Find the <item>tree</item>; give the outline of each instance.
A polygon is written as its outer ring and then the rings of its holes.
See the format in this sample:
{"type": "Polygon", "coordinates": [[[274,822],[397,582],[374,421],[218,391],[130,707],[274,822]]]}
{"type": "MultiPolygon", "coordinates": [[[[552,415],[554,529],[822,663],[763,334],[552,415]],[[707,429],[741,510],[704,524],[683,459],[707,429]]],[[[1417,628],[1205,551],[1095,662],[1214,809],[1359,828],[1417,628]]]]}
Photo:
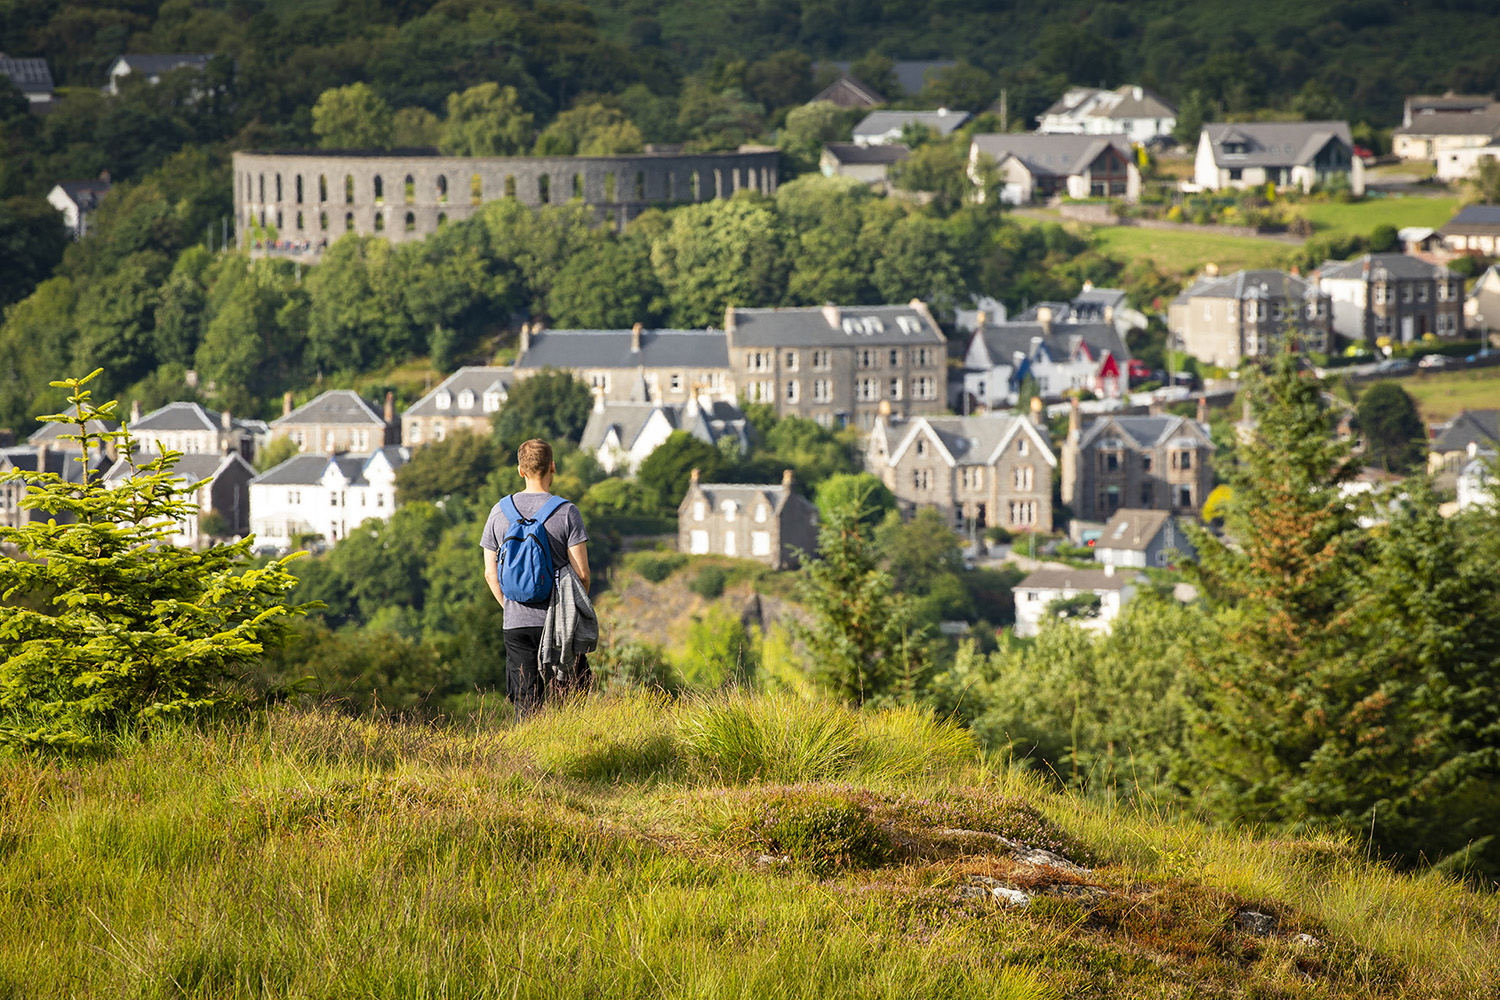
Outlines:
{"type": "Polygon", "coordinates": [[[587,386],[568,372],[545,369],[537,374],[520,381],[510,389],[506,403],[494,418],[494,439],[507,455],[501,462],[510,462],[521,443],[532,438],[547,440],[556,450],[562,441],[578,442],[592,408],[592,396],[587,386]]]}
{"type": "Polygon", "coordinates": [[[849,130],[846,113],[831,101],[821,100],[791,108],[787,113],[785,123],[778,135],[778,146],[793,160],[799,171],[805,172],[816,170],[822,149],[826,143],[848,138],[849,130]]]}
{"type": "Polygon", "coordinates": [[[684,147],[688,152],[704,152],[735,149],[760,137],[766,126],[760,108],[747,100],[739,90],[732,88],[715,90],[702,81],[693,79],[684,86],[679,103],[678,124],[690,137],[684,147]]]}
{"type": "Polygon", "coordinates": [[[515,87],[486,82],[449,96],[446,103],[447,115],[439,144],[442,153],[458,156],[503,156],[520,154],[530,148],[533,131],[532,113],[523,110],[515,87]]]}
{"type": "Polygon", "coordinates": [[[1357,405],[1358,424],[1366,445],[1366,458],[1370,463],[1391,472],[1405,474],[1416,471],[1424,464],[1426,453],[1426,429],[1413,399],[1396,381],[1375,382],[1360,395],[1357,405]]]}
{"type": "Polygon", "coordinates": [[[428,147],[437,146],[442,134],[442,121],[428,109],[417,107],[409,107],[398,110],[392,118],[392,142],[396,148],[428,147]]]}
{"type": "Polygon", "coordinates": [[[974,185],[968,173],[967,147],[954,140],[935,141],[916,147],[907,158],[892,166],[889,173],[891,183],[902,190],[928,192],[933,195],[935,204],[944,211],[951,211],[959,207],[971,195],[974,185]]]}
{"type": "Polygon", "coordinates": [[[67,237],[60,214],[43,200],[16,197],[0,202],[0,310],[28,295],[35,286],[49,275],[60,260],[67,245],[67,237]]]}
{"type": "Polygon", "coordinates": [[[433,502],[452,497],[466,499],[478,496],[498,463],[495,444],[491,438],[477,433],[455,433],[441,441],[431,443],[413,451],[411,459],[398,470],[396,478],[396,500],[402,505],[414,502],[433,502]]]}
{"type": "Polygon", "coordinates": [[[930,107],[935,106],[978,113],[986,108],[995,97],[997,88],[993,78],[988,72],[963,60],[959,60],[956,65],[930,73],[922,93],[924,105],[930,107]]]}
{"type": "Polygon", "coordinates": [[[624,154],[640,152],[644,142],[640,132],[618,109],[595,103],[578,106],[562,113],[537,137],[535,155],[586,156],[624,154]]]}
{"type": "Polygon", "coordinates": [[[822,517],[828,517],[828,511],[853,505],[860,511],[859,518],[862,524],[869,527],[879,524],[890,513],[896,510],[896,497],[879,478],[869,472],[835,474],[817,485],[815,496],[815,503],[822,517]]]}
{"type": "Polygon", "coordinates": [[[670,303],[672,322],[683,328],[706,327],[722,322],[726,307],[732,304],[776,305],[784,298],[787,274],[783,231],[769,201],[746,195],[685,206],[672,213],[670,227],[652,243],[651,261],[670,303]]]}
{"type": "Polygon", "coordinates": [[[251,569],[248,539],[195,551],[167,543],[179,517],[196,515],[196,504],[172,471],[181,453],[169,452],[145,462],[135,462],[128,432],[88,433],[89,421],[115,419],[116,403],[94,404],[87,385],[100,375],[97,370],[84,378],[52,383],[68,390],[71,412],[41,419],[75,425],[85,452],[110,439],[120,446],[137,473],[107,489],[97,475],[70,482],[47,472],[12,472],[29,486],[20,507],[45,513],[49,519],[0,530],[0,542],[15,546],[25,558],[0,560],[0,593],[38,600],[40,607],[9,607],[0,636],[0,744],[24,750],[97,751],[112,737],[162,719],[189,717],[236,704],[233,685],[240,672],[289,640],[288,619],[307,610],[284,602],[294,581],[283,560],[251,569]]]}
{"type": "Polygon", "coordinates": [[[854,61],[850,68],[850,75],[888,100],[894,100],[904,96],[904,92],[894,73],[894,60],[878,52],[872,51],[860,59],[854,61]]]}
{"type": "Polygon", "coordinates": [[[553,323],[562,328],[595,329],[622,329],[639,322],[650,328],[658,325],[668,309],[665,297],[651,264],[649,247],[642,241],[630,238],[618,238],[602,233],[568,259],[557,273],[547,297],[547,312],[553,323]]]}
{"type": "Polygon", "coordinates": [[[705,483],[719,480],[723,461],[721,453],[712,445],[683,431],[674,431],[642,461],[637,472],[637,480],[643,489],[652,495],[659,510],[666,512],[675,512],[686,493],[692,471],[696,468],[705,483]]]}
{"type": "Polygon", "coordinates": [[[926,666],[922,630],[915,625],[909,598],[894,591],[892,577],[880,568],[877,552],[860,520],[861,509],[855,502],[831,508],[820,524],[818,558],[805,562],[796,579],[795,589],[810,619],[793,630],[803,643],[816,678],[838,697],[855,704],[911,693],[926,666]]]}
{"type": "Polygon", "coordinates": [[[312,127],[321,147],[337,149],[385,149],[391,146],[394,133],[390,108],[364,81],[346,86],[328,89],[319,96],[312,110],[312,127]]]}

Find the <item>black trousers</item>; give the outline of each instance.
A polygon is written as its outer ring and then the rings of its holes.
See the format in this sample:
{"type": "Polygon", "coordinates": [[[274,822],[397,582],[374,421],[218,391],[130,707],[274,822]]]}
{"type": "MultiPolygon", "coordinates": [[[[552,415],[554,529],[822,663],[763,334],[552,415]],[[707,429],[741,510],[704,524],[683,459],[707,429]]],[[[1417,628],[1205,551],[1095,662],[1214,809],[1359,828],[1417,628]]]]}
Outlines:
{"type": "Polygon", "coordinates": [[[550,693],[554,699],[559,699],[574,691],[587,691],[591,684],[591,672],[586,656],[580,656],[571,669],[565,671],[562,681],[552,676],[550,668],[545,675],[539,667],[540,642],[543,628],[536,626],[504,629],[506,660],[507,696],[515,705],[518,720],[530,715],[542,706],[550,693]]]}

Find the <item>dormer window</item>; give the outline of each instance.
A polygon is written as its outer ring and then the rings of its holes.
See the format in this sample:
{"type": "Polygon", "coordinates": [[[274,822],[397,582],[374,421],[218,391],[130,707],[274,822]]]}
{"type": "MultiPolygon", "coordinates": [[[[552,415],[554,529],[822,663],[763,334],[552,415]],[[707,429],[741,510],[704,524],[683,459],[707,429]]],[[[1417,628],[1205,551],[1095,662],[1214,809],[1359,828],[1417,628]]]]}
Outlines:
{"type": "Polygon", "coordinates": [[[441,390],[436,394],[435,401],[437,408],[441,410],[447,410],[451,408],[453,400],[451,393],[446,390],[441,390]]]}
{"type": "Polygon", "coordinates": [[[721,508],[725,521],[732,522],[736,519],[738,508],[738,504],[733,501],[727,500],[722,503],[721,508]]]}
{"type": "Polygon", "coordinates": [[[1238,139],[1231,139],[1224,142],[1222,147],[1224,154],[1232,156],[1245,155],[1247,151],[1246,143],[1242,140],[1238,139]]]}
{"type": "Polygon", "coordinates": [[[766,521],[769,513],[768,506],[763,502],[757,505],[755,512],[755,522],[762,523],[766,521]]]}
{"type": "Polygon", "coordinates": [[[491,390],[486,392],[483,397],[483,408],[485,413],[492,413],[499,410],[501,403],[501,396],[499,392],[491,390]]]}
{"type": "Polygon", "coordinates": [[[461,409],[472,409],[474,405],[475,399],[474,393],[470,389],[465,389],[460,392],[458,399],[458,404],[461,409]]]}

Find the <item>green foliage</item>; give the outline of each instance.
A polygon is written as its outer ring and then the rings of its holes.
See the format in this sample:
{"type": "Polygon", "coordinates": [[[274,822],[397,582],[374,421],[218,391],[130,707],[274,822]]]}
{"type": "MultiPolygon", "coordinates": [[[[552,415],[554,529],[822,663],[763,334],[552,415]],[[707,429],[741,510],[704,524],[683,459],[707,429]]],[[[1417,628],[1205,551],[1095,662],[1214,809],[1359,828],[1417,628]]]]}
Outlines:
{"type": "Polygon", "coordinates": [[[825,511],[819,529],[819,558],[806,562],[799,573],[795,591],[809,614],[809,623],[796,625],[794,633],[805,646],[814,675],[837,696],[858,705],[877,698],[912,693],[925,665],[922,630],[916,624],[910,599],[895,589],[891,575],[881,570],[877,552],[860,520],[861,508],[854,502],[825,511]]]}
{"type": "Polygon", "coordinates": [[[587,422],[593,400],[587,386],[568,372],[544,370],[518,382],[510,389],[505,405],[494,418],[494,439],[507,456],[506,461],[511,461],[519,445],[530,439],[539,438],[552,444],[555,454],[563,442],[577,443],[587,422]]]}
{"type": "Polygon", "coordinates": [[[714,446],[683,431],[675,431],[642,461],[637,471],[636,481],[654,498],[657,510],[675,512],[685,496],[693,469],[698,469],[703,482],[717,482],[723,468],[723,456],[714,446]]]}
{"type": "MultiPolygon", "coordinates": [[[[44,598],[45,607],[11,607],[0,630],[0,712],[0,744],[15,750],[98,751],[107,740],[162,719],[187,717],[236,704],[233,683],[246,664],[288,641],[287,620],[307,609],[284,602],[293,581],[284,560],[250,569],[249,540],[193,551],[166,544],[181,517],[196,515],[196,505],[172,469],[181,454],[170,452],[143,462],[130,461],[136,475],[108,489],[97,474],[72,476],[18,471],[6,477],[28,484],[20,508],[44,513],[48,519],[0,530],[0,542],[16,547],[21,557],[0,563],[0,592],[6,600],[44,598]]],[[[129,455],[133,446],[127,432],[88,433],[88,422],[114,418],[115,402],[94,405],[88,385],[98,374],[52,383],[66,390],[72,411],[42,418],[49,422],[78,425],[78,440],[86,455],[108,439],[129,455]]]]}
{"type": "Polygon", "coordinates": [[[30,293],[32,289],[48,276],[62,258],[68,240],[60,215],[44,200],[13,197],[0,202],[0,310],[30,293]]]}
{"type": "Polygon", "coordinates": [[[535,154],[546,156],[595,156],[639,153],[644,141],[640,132],[620,110],[597,103],[576,106],[560,114],[537,138],[535,154]]]}
{"type": "Polygon", "coordinates": [[[1049,602],[1045,609],[1045,614],[1049,617],[1060,620],[1090,619],[1099,617],[1102,605],[1102,598],[1097,594],[1077,594],[1071,597],[1059,597],[1049,602]]]}
{"type": "Polygon", "coordinates": [[[748,193],[726,200],[717,200],[691,205],[673,212],[668,230],[652,245],[651,258],[659,280],[672,304],[671,323],[682,328],[706,327],[722,324],[727,306],[780,304],[787,271],[782,228],[770,202],[748,193]]]}
{"type": "Polygon", "coordinates": [[[707,600],[714,600],[722,594],[727,581],[727,573],[722,566],[714,565],[709,565],[702,568],[689,586],[690,590],[707,600]]]}
{"type": "Polygon", "coordinates": [[[888,833],[873,821],[867,808],[840,797],[787,794],[760,803],[758,813],[744,822],[742,834],[764,852],[777,856],[785,856],[819,874],[826,874],[843,869],[862,869],[880,866],[891,859],[893,848],[888,833]]]}
{"type": "Polygon", "coordinates": [[[633,561],[632,566],[642,577],[653,583],[660,583],[687,563],[687,557],[678,553],[664,553],[659,555],[645,555],[638,557],[633,561]]]}
{"type": "Polygon", "coordinates": [[[1427,438],[1426,427],[1411,396],[1395,380],[1376,381],[1360,394],[1357,405],[1358,426],[1366,445],[1366,462],[1388,471],[1405,474],[1419,470],[1425,462],[1427,438]]]}
{"type": "Polygon", "coordinates": [[[852,505],[860,511],[859,518],[863,524],[870,526],[880,523],[888,514],[896,510],[897,504],[895,496],[877,476],[867,472],[834,474],[816,486],[815,501],[821,515],[826,518],[828,511],[852,505]]]}
{"type": "Polygon", "coordinates": [[[322,147],[336,149],[389,149],[393,139],[392,117],[389,106],[365,82],[357,82],[347,86],[332,88],[323,92],[312,107],[312,129],[322,147]]]}
{"type": "Polygon", "coordinates": [[[288,437],[276,437],[255,454],[253,465],[257,473],[262,473],[286,461],[300,453],[300,447],[288,437]]]}
{"type": "Polygon", "coordinates": [[[485,82],[448,96],[446,103],[447,115],[439,142],[440,151],[453,156],[503,156],[520,154],[531,145],[533,115],[522,109],[516,87],[485,82]]]}
{"type": "MultiPolygon", "coordinates": [[[[686,649],[680,664],[680,673],[689,684],[701,690],[730,686],[750,688],[756,683],[760,662],[760,630],[746,625],[740,616],[721,604],[710,604],[701,614],[696,616],[688,632],[686,649]]],[[[709,569],[719,571],[718,590],[722,594],[722,567],[706,567],[691,587],[703,597],[717,598],[718,592],[710,595],[697,587],[709,569]]]]}
{"type": "Polygon", "coordinates": [[[396,500],[403,505],[418,501],[434,502],[452,497],[470,501],[480,495],[490,476],[500,463],[495,442],[486,435],[458,431],[441,441],[430,443],[414,450],[409,461],[396,472],[396,500]]]}

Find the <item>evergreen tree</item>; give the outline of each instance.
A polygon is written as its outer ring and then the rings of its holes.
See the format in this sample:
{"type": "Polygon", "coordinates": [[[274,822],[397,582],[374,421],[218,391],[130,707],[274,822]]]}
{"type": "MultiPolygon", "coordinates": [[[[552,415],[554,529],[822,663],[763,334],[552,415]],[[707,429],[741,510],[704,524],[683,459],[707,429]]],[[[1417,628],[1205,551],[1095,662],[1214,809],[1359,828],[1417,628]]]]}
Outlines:
{"type": "Polygon", "coordinates": [[[1396,381],[1379,381],[1360,394],[1357,405],[1359,427],[1366,443],[1366,458],[1368,463],[1391,472],[1410,473],[1422,467],[1426,452],[1426,428],[1410,395],[1396,381]]]}

